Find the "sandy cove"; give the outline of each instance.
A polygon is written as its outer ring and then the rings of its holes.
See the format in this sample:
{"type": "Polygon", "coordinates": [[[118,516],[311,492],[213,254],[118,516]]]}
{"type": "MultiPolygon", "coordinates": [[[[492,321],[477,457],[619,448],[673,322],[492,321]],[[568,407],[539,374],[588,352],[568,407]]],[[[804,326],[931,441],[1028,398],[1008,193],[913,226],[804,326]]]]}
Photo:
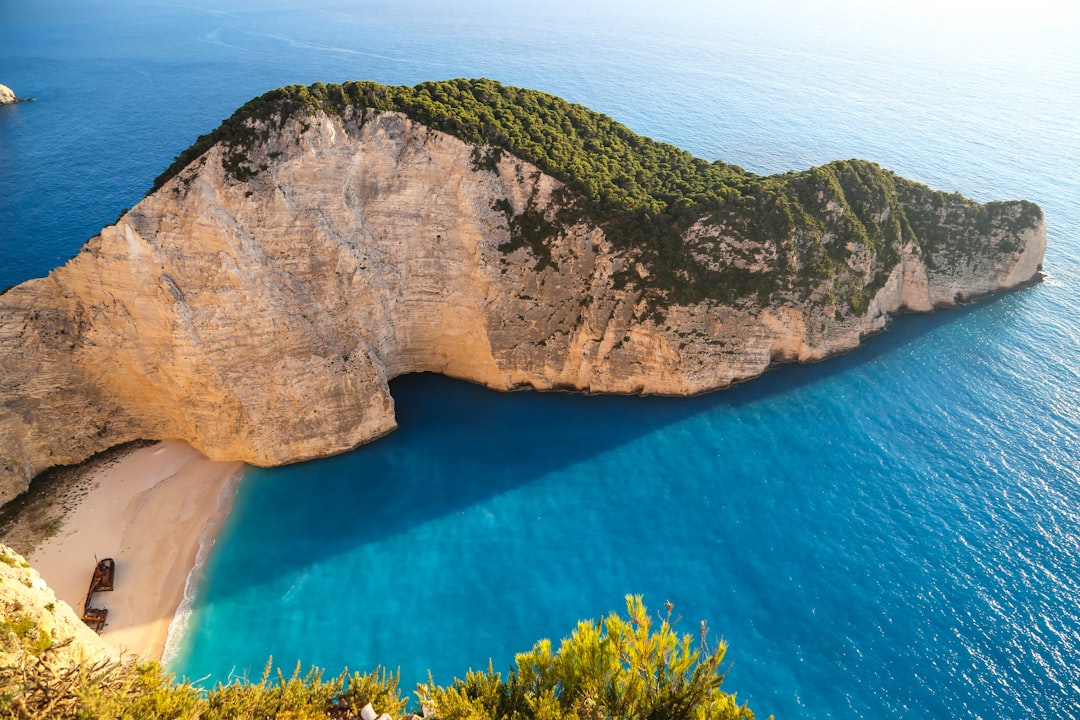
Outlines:
{"type": "Polygon", "coordinates": [[[68,514],[57,534],[37,544],[28,559],[59,597],[80,614],[97,558],[112,557],[116,561],[115,590],[94,595],[93,605],[110,611],[102,637],[117,649],[154,660],[161,659],[170,625],[183,599],[188,576],[195,565],[201,540],[212,542],[229,511],[235,491],[235,481],[245,465],[237,462],[212,462],[184,442],[168,441],[137,449],[114,464],[92,470],[88,492],[68,514]]]}

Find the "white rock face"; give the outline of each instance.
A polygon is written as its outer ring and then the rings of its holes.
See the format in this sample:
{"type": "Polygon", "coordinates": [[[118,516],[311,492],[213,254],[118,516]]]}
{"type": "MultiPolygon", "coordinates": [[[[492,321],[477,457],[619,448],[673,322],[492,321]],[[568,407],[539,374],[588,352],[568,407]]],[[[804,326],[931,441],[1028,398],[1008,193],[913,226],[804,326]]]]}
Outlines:
{"type": "Polygon", "coordinates": [[[29,652],[38,654],[45,653],[52,667],[56,668],[76,664],[81,661],[118,660],[116,653],[82,621],[71,607],[59,600],[37,572],[19,555],[5,545],[0,545],[0,618],[11,630],[4,629],[0,635],[0,662],[5,667],[18,666],[20,657],[29,652]]]}
{"type": "Polygon", "coordinates": [[[0,105],[14,103],[18,101],[13,91],[8,87],[4,85],[0,85],[0,105]]]}
{"type": "MultiPolygon", "coordinates": [[[[553,264],[543,266],[526,246],[508,253],[508,219],[495,203],[505,199],[516,214],[530,206],[551,212],[559,181],[504,153],[493,171],[472,166],[472,146],[392,112],[365,121],[322,115],[288,123],[250,154],[250,164],[266,168],[242,184],[222,169],[222,147],[215,147],[85,246],[78,256],[46,278],[23,283],[0,297],[0,500],[7,502],[48,466],[79,461],[99,450],[135,438],[184,439],[213,459],[273,465],[338,453],[394,430],[394,406],[386,381],[405,372],[434,371],[501,389],[527,387],[613,393],[696,394],[759,375],[775,361],[812,361],[850,349],[900,309],[925,310],[1021,284],[1036,275],[1046,245],[1041,224],[1017,237],[998,227],[986,239],[986,251],[952,265],[927,266],[925,252],[912,240],[862,314],[843,317],[819,301],[826,288],[813,288],[805,300],[772,307],[729,307],[712,301],[669,307],[658,317],[631,286],[620,287],[613,277],[628,263],[600,229],[574,224],[550,244],[553,264]]],[[[711,256],[760,268],[777,261],[776,253],[719,238],[711,256]]]]}

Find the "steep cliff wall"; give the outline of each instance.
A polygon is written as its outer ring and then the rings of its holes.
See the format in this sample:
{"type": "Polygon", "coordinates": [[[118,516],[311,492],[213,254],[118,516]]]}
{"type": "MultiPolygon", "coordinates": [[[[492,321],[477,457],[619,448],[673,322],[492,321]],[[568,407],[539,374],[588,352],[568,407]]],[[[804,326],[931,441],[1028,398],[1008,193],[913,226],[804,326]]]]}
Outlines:
{"type": "Polygon", "coordinates": [[[581,212],[563,182],[507,152],[489,152],[395,112],[348,108],[246,120],[261,136],[240,156],[226,141],[213,144],[59,269],[0,295],[0,502],[12,499],[41,469],[81,460],[98,450],[135,438],[183,438],[212,458],[271,465],[338,453],[391,431],[396,425],[387,380],[406,372],[436,371],[503,390],[525,387],[619,393],[695,394],[759,375],[775,361],[810,361],[851,349],[900,310],[927,310],[1022,284],[1037,276],[1046,244],[1042,215],[1031,203],[980,204],[930,191],[865,164],[843,163],[783,180],[814,221],[765,233],[722,207],[684,226],[678,263],[666,263],[662,252],[621,241],[616,227],[581,212]],[[876,195],[848,201],[866,188],[869,172],[876,195]]]}

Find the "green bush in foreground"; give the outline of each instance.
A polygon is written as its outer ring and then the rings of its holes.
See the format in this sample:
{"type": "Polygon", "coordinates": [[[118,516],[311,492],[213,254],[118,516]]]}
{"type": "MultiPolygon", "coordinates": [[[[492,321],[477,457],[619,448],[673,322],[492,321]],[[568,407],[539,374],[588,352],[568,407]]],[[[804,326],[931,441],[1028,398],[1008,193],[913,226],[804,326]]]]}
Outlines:
{"type": "MultiPolygon", "coordinates": [[[[725,643],[709,647],[704,626],[696,647],[692,636],[676,634],[669,614],[658,622],[649,614],[640,597],[627,597],[628,617],[613,614],[601,622],[582,622],[554,653],[550,641],[542,640],[529,652],[520,654],[505,679],[490,666],[486,671],[469,671],[464,679],[442,688],[431,681],[418,687],[417,700],[426,717],[442,720],[631,720],[753,720],[753,713],[721,689],[725,643]]],[[[26,653],[15,666],[0,667],[0,718],[46,718],[58,720],[258,720],[267,718],[347,720],[358,717],[366,704],[396,719],[410,716],[398,689],[399,677],[382,669],[366,674],[344,672],[328,681],[314,668],[302,675],[299,665],[290,677],[268,665],[259,682],[241,681],[205,690],[165,675],[156,663],[121,664],[101,663],[62,668],[51,665],[47,652],[41,659],[26,653]]]]}
{"type": "Polygon", "coordinates": [[[654,620],[639,597],[627,597],[628,618],[613,614],[601,622],[582,621],[554,654],[549,640],[541,640],[530,652],[517,655],[514,668],[505,681],[490,666],[486,672],[469,671],[464,680],[457,680],[445,689],[430,682],[417,690],[420,703],[442,720],[534,720],[628,718],[647,720],[752,720],[754,714],[744,705],[737,705],[735,696],[721,691],[723,675],[719,670],[727,647],[721,642],[709,648],[704,624],[697,649],[690,635],[677,635],[668,614],[654,631],[654,620]]]}

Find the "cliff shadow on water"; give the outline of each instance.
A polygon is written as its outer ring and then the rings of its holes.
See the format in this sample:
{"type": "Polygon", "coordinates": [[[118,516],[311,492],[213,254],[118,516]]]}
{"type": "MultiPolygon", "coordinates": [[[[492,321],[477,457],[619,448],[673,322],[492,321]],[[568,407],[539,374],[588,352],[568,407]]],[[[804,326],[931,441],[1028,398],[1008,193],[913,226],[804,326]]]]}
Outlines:
{"type": "Polygon", "coordinates": [[[820,363],[780,365],[763,377],[722,391],[686,398],[606,396],[532,392],[500,393],[462,381],[426,373],[401,376],[390,383],[400,430],[347,454],[280,468],[248,470],[222,542],[211,561],[208,602],[259,587],[273,588],[283,576],[302,576],[304,568],[334,563],[334,558],[475,507],[557,472],[561,472],[702,414],[751,412],[762,403],[796,394],[859,368],[886,373],[890,367],[878,363],[929,337],[1015,300],[1021,291],[972,303],[947,312],[899,316],[886,331],[866,339],[858,350],[820,363]]]}

